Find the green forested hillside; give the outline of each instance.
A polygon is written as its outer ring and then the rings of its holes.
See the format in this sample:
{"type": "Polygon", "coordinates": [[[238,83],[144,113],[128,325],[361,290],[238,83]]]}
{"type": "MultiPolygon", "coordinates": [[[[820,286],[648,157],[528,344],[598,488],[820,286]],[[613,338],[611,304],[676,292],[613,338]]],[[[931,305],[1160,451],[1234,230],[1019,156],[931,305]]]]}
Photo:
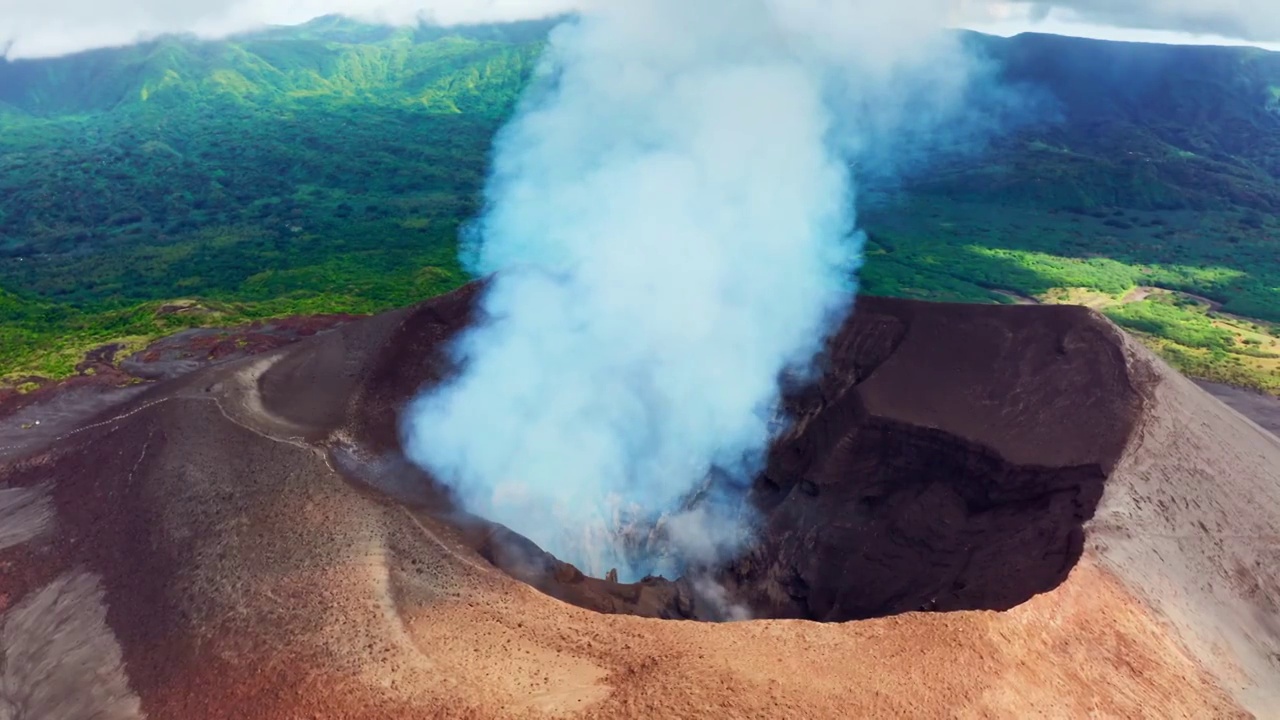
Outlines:
{"type": "Polygon", "coordinates": [[[172,110],[184,113],[221,108],[227,102],[278,111],[295,110],[321,102],[329,105],[358,104],[495,117],[507,112],[550,25],[541,22],[450,29],[430,28],[383,28],[329,16],[297,28],[280,28],[221,41],[200,41],[176,36],[125,48],[93,51],[60,58],[0,63],[0,104],[35,117],[86,116],[115,111],[172,110]]]}
{"type": "Polygon", "coordinates": [[[1251,48],[1144,45],[1030,34],[1007,39],[973,36],[970,43],[997,63],[1006,84],[1048,91],[1044,120],[1031,131],[1002,138],[981,168],[965,162],[941,168],[926,186],[955,197],[1081,209],[1117,206],[1142,210],[1222,209],[1248,208],[1267,213],[1280,209],[1280,54],[1251,48]]]}
{"type": "Polygon", "coordinates": [[[444,291],[464,281],[454,250],[458,223],[476,211],[492,136],[511,108],[536,60],[546,25],[533,24],[455,30],[377,28],[329,17],[300,28],[278,29],[221,43],[172,38],[141,46],[34,62],[0,63],[0,332],[0,372],[67,372],[83,346],[118,334],[147,336],[170,328],[150,314],[161,300],[191,297],[222,304],[214,320],[227,323],[261,315],[327,311],[373,312],[444,291]]]}
{"type": "MultiPolygon", "coordinates": [[[[457,226],[475,213],[493,136],[534,68],[548,23],[451,29],[374,27],[325,17],[298,28],[278,28],[215,43],[179,38],[55,59],[0,65],[0,373],[66,374],[87,346],[116,337],[146,337],[169,331],[174,322],[228,323],[277,313],[382,310],[451,288],[465,280],[455,258],[457,226]],[[211,312],[178,320],[155,312],[164,301],[199,299],[211,312]]],[[[861,200],[872,236],[863,277],[866,292],[945,300],[1089,303],[1133,330],[1183,368],[1200,375],[1280,392],[1280,276],[1280,55],[1251,50],[1134,45],[1030,35],[1007,39],[970,35],[965,40],[1038,110],[1035,121],[997,133],[984,151],[929,159],[886,193],[875,187],[861,200]]]]}

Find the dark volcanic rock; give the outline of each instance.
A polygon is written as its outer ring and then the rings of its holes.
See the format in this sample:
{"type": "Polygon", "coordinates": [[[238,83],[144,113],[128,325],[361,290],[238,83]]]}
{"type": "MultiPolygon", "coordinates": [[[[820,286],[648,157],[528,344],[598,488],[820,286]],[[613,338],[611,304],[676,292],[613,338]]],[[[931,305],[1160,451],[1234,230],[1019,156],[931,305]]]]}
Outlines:
{"type": "Polygon", "coordinates": [[[935,305],[868,298],[833,341],[817,385],[790,393],[786,405],[796,424],[775,445],[754,497],[764,514],[764,541],[725,573],[724,581],[762,615],[837,621],[922,610],[1009,609],[1063,582],[1083,550],[1083,523],[1094,515],[1107,477],[1123,451],[1141,409],[1113,328],[1084,308],[1011,308],[935,305]]]}
{"type": "Polygon", "coordinates": [[[423,389],[441,381],[454,370],[448,351],[449,342],[480,316],[477,305],[485,283],[473,283],[454,292],[418,306],[404,316],[386,338],[384,350],[370,360],[366,368],[352,408],[354,431],[363,443],[378,452],[400,450],[400,418],[406,403],[423,389]]]}
{"type": "Polygon", "coordinates": [[[594,578],[586,575],[570,564],[560,561],[525,538],[501,526],[481,521],[467,522],[470,541],[483,557],[512,576],[557,599],[594,611],[615,614],[626,614],[665,619],[718,619],[718,611],[715,607],[699,608],[700,601],[689,580],[684,579],[674,582],[661,578],[648,578],[634,584],[619,584],[615,580],[594,578]]]}

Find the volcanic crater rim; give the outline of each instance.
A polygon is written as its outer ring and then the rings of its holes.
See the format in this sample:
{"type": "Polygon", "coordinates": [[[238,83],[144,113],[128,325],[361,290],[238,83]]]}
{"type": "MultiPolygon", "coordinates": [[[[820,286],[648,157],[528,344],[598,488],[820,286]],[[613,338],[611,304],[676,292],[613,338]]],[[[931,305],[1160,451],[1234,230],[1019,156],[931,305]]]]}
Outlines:
{"type": "Polygon", "coordinates": [[[485,283],[479,282],[412,308],[340,328],[307,344],[333,344],[329,350],[308,349],[268,370],[261,380],[268,406],[286,418],[292,414],[273,405],[313,406],[306,397],[324,377],[337,376],[345,401],[325,406],[324,417],[344,417],[337,430],[390,473],[382,481],[384,494],[451,524],[486,561],[552,596],[600,612],[687,619],[716,619],[696,586],[711,580],[719,596],[750,608],[752,616],[842,621],[922,610],[1009,609],[1061,584],[1080,555],[1085,523],[1093,514],[1108,477],[1131,437],[1143,407],[1122,335],[1109,322],[1084,308],[978,306],[865,297],[819,355],[813,375],[784,381],[780,408],[792,422],[773,444],[749,498],[762,511],[761,535],[750,549],[698,578],[653,578],[626,586],[587,576],[509,529],[455,511],[442,486],[405,459],[400,426],[411,399],[457,372],[449,347],[458,333],[473,323],[485,283]]]}

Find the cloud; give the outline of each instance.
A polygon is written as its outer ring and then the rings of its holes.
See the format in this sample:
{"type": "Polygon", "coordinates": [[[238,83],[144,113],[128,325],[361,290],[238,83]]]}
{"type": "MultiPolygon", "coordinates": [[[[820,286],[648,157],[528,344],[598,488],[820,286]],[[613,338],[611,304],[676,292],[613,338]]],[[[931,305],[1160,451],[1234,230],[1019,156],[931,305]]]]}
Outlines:
{"type": "Polygon", "coordinates": [[[1179,41],[1172,33],[1194,36],[1209,36],[1226,40],[1243,40],[1264,43],[1280,41],[1280,4],[1274,0],[1014,0],[990,4],[998,9],[995,16],[1019,17],[1033,24],[1043,21],[1060,31],[1071,26],[1089,26],[1152,32],[1135,35],[1131,39],[1179,41]]]}
{"type": "MultiPolygon", "coordinates": [[[[426,21],[449,24],[535,19],[581,9],[590,3],[611,0],[45,0],[0,0],[0,46],[10,58],[58,55],[98,47],[125,45],[167,33],[191,33],[204,37],[219,37],[268,25],[296,24],[325,14],[344,14],[360,19],[398,24],[426,21]]],[[[1273,0],[946,0],[946,21],[955,26],[1002,26],[1071,33],[1099,35],[1085,27],[1120,28],[1254,41],[1280,41],[1280,3],[1273,0]]],[[[1132,38],[1177,41],[1179,36],[1147,36],[1132,38]]],[[[855,9],[858,5],[847,0],[843,4],[855,9]]]]}

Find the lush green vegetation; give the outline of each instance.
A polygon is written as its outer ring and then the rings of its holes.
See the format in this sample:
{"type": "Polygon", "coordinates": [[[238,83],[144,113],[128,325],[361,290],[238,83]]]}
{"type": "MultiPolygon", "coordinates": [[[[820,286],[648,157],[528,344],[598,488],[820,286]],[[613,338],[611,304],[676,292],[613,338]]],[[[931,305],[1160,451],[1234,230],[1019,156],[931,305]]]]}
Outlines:
{"type": "MultiPolygon", "coordinates": [[[[372,312],[408,303],[455,287],[466,279],[456,260],[456,229],[476,211],[492,139],[536,64],[546,24],[456,29],[379,29],[333,18],[216,43],[176,39],[40,62],[0,63],[0,376],[69,375],[85,350],[109,340],[153,338],[186,327],[309,312],[372,312]],[[170,313],[165,306],[180,298],[198,300],[202,312],[170,313]]],[[[1104,311],[1190,373],[1280,393],[1280,295],[1280,104],[1280,56],[1244,49],[1166,48],[1029,36],[1008,40],[970,37],[1029,98],[1054,97],[1037,105],[1040,119],[1003,135],[985,152],[935,159],[891,193],[864,196],[864,220],[871,231],[862,289],[869,293],[976,302],[1080,302],[1104,311]]]]}
{"type": "Polygon", "coordinates": [[[0,376],[66,375],[93,345],[122,337],[155,337],[183,327],[309,312],[375,312],[446,291],[466,281],[455,256],[458,224],[475,213],[492,136],[512,107],[538,55],[544,27],[536,25],[442,31],[370,28],[328,18],[303,28],[263,33],[235,43],[198,43],[173,39],[133,48],[32,63],[0,64],[0,376]],[[200,315],[156,313],[168,300],[192,297],[217,311],[200,315]]]}

